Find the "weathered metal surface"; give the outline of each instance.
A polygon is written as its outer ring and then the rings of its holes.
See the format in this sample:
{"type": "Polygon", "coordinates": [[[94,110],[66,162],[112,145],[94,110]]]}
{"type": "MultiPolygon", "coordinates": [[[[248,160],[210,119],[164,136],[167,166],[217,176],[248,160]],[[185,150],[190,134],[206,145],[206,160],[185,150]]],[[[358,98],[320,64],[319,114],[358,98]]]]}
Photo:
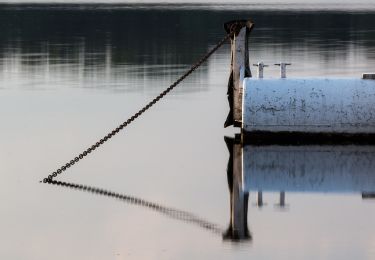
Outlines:
{"type": "Polygon", "coordinates": [[[273,132],[329,133],[370,134],[375,133],[375,81],[358,79],[260,79],[244,78],[244,85],[243,112],[243,128],[244,132],[264,131],[273,132]]]}
{"type": "Polygon", "coordinates": [[[309,192],[357,193],[370,194],[374,194],[375,190],[375,146],[249,146],[243,147],[243,187],[245,191],[264,191],[309,192]]]}
{"type": "Polygon", "coordinates": [[[240,127],[242,122],[242,108],[243,86],[243,81],[244,77],[251,77],[251,73],[249,65],[248,42],[248,38],[252,28],[253,28],[253,24],[251,21],[242,20],[238,21],[233,21],[229,22],[224,25],[225,28],[228,33],[233,30],[237,31],[231,39],[231,64],[230,75],[228,85],[228,98],[230,109],[230,111],[224,125],[226,127],[232,125],[240,127]]]}
{"type": "Polygon", "coordinates": [[[235,36],[233,42],[232,46],[233,50],[232,49],[233,57],[233,92],[234,90],[233,99],[233,116],[234,122],[241,122],[242,116],[242,109],[243,83],[243,79],[241,79],[241,70],[248,66],[248,59],[245,58],[247,51],[245,44],[247,38],[246,27],[245,27],[240,30],[239,34],[235,36]]]}

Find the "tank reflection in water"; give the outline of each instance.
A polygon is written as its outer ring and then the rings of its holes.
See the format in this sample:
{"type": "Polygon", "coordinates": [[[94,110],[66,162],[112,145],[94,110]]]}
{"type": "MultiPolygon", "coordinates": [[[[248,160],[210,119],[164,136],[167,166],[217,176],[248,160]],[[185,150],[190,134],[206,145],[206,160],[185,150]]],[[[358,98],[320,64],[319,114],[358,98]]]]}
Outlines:
{"type": "Polygon", "coordinates": [[[224,137],[230,154],[227,170],[230,199],[230,222],[229,227],[224,237],[236,240],[247,240],[252,238],[248,228],[248,204],[250,192],[257,192],[255,207],[261,208],[265,206],[263,192],[279,192],[279,202],[273,205],[278,209],[289,210],[289,205],[286,201],[286,193],[294,192],[313,193],[333,193],[337,194],[348,193],[357,194],[364,199],[375,199],[375,146],[365,145],[259,145],[242,144],[240,135],[234,138],[224,137]]]}

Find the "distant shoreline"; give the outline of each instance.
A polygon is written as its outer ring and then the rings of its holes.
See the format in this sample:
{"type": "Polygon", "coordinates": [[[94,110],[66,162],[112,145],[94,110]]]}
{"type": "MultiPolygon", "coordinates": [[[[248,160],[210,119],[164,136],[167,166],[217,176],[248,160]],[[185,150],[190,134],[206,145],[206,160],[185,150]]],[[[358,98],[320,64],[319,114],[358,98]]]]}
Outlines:
{"type": "Polygon", "coordinates": [[[165,1],[163,2],[141,2],[123,1],[123,2],[114,0],[110,1],[92,1],[84,0],[79,2],[70,0],[66,1],[43,0],[39,1],[0,1],[0,8],[5,9],[17,9],[21,8],[30,9],[40,9],[44,8],[57,9],[101,9],[105,10],[116,9],[150,9],[173,10],[204,10],[227,11],[252,11],[250,10],[258,11],[262,10],[271,11],[332,11],[365,12],[375,12],[375,4],[370,2],[354,3],[356,4],[337,2],[329,3],[325,2],[307,3],[285,2],[277,2],[259,3],[255,2],[249,3],[240,2],[226,3],[213,3],[212,1],[204,2],[185,2],[177,3],[165,1]]]}

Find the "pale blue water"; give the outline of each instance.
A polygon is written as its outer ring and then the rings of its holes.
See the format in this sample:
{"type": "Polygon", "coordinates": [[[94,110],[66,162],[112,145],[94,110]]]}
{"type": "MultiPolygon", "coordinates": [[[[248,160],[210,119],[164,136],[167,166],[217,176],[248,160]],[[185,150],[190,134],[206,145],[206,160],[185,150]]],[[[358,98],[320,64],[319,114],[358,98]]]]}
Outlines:
{"type": "MultiPolygon", "coordinates": [[[[360,77],[362,72],[375,71],[375,14],[371,0],[357,5],[323,6],[304,8],[288,7],[284,3],[265,5],[189,5],[179,6],[161,5],[0,5],[0,175],[2,179],[0,186],[0,255],[1,259],[300,259],[375,259],[375,203],[358,192],[313,193],[309,192],[285,193],[289,209],[282,212],[273,206],[279,201],[279,193],[266,192],[262,195],[267,205],[261,209],[256,206],[256,191],[250,191],[247,220],[253,240],[238,242],[223,239],[222,235],[203,228],[196,223],[173,218],[144,206],[137,206],[108,197],[39,183],[41,179],[124,120],[170,84],[223,36],[222,24],[230,19],[251,17],[257,25],[250,37],[250,63],[262,60],[268,65],[284,60],[293,64],[288,70],[288,76],[340,76],[360,77]]],[[[191,213],[225,230],[230,220],[230,196],[226,171],[229,155],[223,136],[234,136],[236,129],[222,129],[228,110],[226,91],[230,59],[229,45],[225,45],[204,65],[159,104],[97,151],[62,175],[59,180],[94,186],[140,198],[191,213]]],[[[265,77],[278,77],[278,67],[271,66],[265,70],[265,77]]]]}

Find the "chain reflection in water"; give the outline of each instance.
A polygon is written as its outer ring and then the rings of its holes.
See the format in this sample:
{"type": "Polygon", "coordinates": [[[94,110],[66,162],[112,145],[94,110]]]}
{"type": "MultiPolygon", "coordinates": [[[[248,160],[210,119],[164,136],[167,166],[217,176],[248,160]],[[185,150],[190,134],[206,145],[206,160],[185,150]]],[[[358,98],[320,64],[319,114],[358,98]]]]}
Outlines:
{"type": "Polygon", "coordinates": [[[139,198],[128,195],[118,193],[110,191],[95,187],[92,187],[85,185],[53,180],[48,180],[46,183],[50,184],[88,192],[99,195],[115,198],[123,201],[128,203],[148,208],[168,216],[169,217],[178,220],[194,224],[202,228],[212,232],[219,235],[223,234],[224,230],[217,225],[192,214],[188,212],[164,206],[160,204],[152,202],[139,198]]]}

